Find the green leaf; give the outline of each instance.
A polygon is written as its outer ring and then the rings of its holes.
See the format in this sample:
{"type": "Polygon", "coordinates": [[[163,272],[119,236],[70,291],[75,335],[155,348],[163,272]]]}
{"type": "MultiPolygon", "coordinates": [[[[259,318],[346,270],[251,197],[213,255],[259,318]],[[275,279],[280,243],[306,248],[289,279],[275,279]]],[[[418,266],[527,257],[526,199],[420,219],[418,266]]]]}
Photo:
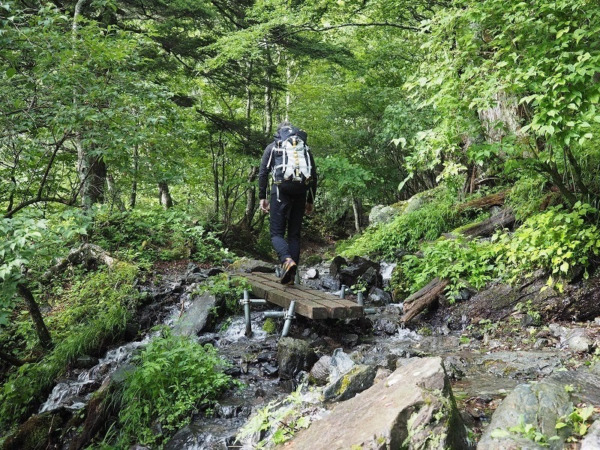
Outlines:
{"type": "Polygon", "coordinates": [[[11,67],[10,67],[6,70],[5,74],[6,73],[7,78],[12,78],[17,72],[15,68],[11,67]]]}
{"type": "Polygon", "coordinates": [[[504,429],[496,428],[498,429],[493,430],[491,434],[491,437],[495,439],[502,439],[510,436],[510,432],[504,429]]]}

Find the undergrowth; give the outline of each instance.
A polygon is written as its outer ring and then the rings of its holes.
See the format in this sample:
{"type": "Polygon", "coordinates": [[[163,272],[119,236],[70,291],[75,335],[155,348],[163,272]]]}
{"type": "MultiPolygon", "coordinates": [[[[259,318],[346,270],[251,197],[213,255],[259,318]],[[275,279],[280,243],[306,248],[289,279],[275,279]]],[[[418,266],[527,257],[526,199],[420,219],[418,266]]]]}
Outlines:
{"type": "MultiPolygon", "coordinates": [[[[63,298],[65,302],[62,308],[57,308],[48,319],[50,331],[57,345],[39,361],[24,364],[9,375],[7,380],[0,390],[0,428],[7,430],[17,424],[42,402],[57,378],[64,374],[70,363],[79,356],[93,353],[119,337],[125,328],[138,298],[137,290],[133,286],[138,272],[135,266],[125,263],[118,263],[112,270],[104,269],[92,274],[86,279],[75,283],[76,289],[71,289],[63,298]]],[[[25,318],[21,322],[13,324],[14,328],[29,327],[29,321],[25,318]]],[[[3,333],[3,337],[10,335],[3,333]]]]}
{"type": "Polygon", "coordinates": [[[598,214],[597,210],[586,204],[577,203],[571,212],[559,207],[553,207],[542,213],[530,217],[513,233],[502,231],[496,233],[491,240],[444,239],[426,244],[422,249],[422,255],[409,255],[404,257],[393,282],[395,290],[407,294],[415,292],[436,277],[450,281],[447,291],[451,300],[465,287],[481,288],[491,279],[501,279],[512,283],[540,269],[550,273],[547,285],[557,288],[560,292],[563,288],[562,279],[568,279],[577,267],[583,267],[585,279],[589,275],[587,269],[590,265],[592,258],[600,253],[600,231],[597,225],[590,223],[590,218],[598,214]]]}
{"type": "Polygon", "coordinates": [[[154,339],[133,361],[137,367],[127,379],[121,397],[122,408],[119,414],[119,422],[121,426],[118,448],[122,448],[134,443],[160,448],[165,440],[189,422],[193,412],[213,404],[224,390],[236,383],[222,371],[228,365],[219,357],[215,348],[209,345],[200,345],[192,338],[173,335],[168,328],[163,328],[161,336],[154,339]]]}

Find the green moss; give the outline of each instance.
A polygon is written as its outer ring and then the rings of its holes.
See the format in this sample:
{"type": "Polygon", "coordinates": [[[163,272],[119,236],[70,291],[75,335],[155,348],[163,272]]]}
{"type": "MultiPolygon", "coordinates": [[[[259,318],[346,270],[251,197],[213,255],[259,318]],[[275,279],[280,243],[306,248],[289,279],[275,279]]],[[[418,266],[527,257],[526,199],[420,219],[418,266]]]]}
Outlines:
{"type": "Polygon", "coordinates": [[[341,395],[346,391],[351,381],[353,376],[357,373],[360,372],[361,368],[357,366],[352,369],[342,377],[341,383],[337,390],[336,391],[336,395],[340,396],[341,395]]]}
{"type": "Polygon", "coordinates": [[[270,318],[267,318],[264,323],[262,327],[262,328],[266,333],[270,335],[275,334],[275,333],[277,329],[277,325],[274,319],[270,318]]]}

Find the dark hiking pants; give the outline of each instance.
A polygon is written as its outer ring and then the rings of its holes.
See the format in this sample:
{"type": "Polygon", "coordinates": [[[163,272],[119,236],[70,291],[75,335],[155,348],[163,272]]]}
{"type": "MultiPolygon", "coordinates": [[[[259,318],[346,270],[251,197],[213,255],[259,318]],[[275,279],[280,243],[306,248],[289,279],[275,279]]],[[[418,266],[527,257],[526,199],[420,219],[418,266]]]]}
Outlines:
{"type": "Polygon", "coordinates": [[[270,209],[270,233],[272,244],[278,255],[281,262],[284,262],[288,258],[292,258],[298,265],[300,253],[300,235],[306,200],[306,193],[298,194],[288,194],[281,189],[278,196],[276,192],[271,194],[270,209]],[[284,238],[287,230],[287,240],[284,238]]]}

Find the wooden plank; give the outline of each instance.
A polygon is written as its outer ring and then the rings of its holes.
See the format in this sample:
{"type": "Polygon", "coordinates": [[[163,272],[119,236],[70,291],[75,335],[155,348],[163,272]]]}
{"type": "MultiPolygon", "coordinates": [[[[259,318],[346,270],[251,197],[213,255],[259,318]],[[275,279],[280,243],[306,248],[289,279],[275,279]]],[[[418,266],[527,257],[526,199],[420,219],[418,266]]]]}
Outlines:
{"type": "MultiPolygon", "coordinates": [[[[328,309],[328,317],[338,319],[356,317],[361,317],[363,314],[362,307],[353,302],[337,298],[331,295],[327,298],[316,295],[314,290],[309,289],[298,286],[293,286],[286,288],[298,295],[298,298],[302,301],[310,300],[319,304],[328,309]]],[[[276,290],[282,288],[282,286],[274,277],[262,274],[258,278],[276,290]]]]}
{"type": "Polygon", "coordinates": [[[257,277],[247,277],[252,286],[252,290],[255,295],[284,308],[288,308],[292,300],[296,300],[295,312],[303,316],[314,319],[325,319],[329,317],[328,309],[318,303],[313,302],[309,300],[299,301],[298,297],[286,289],[282,286],[276,290],[265,281],[257,277]]]}
{"type": "Polygon", "coordinates": [[[334,318],[338,319],[359,317],[363,317],[363,307],[349,300],[341,299],[329,294],[300,286],[285,286],[280,284],[278,279],[273,275],[262,273],[244,274],[253,287],[253,291],[257,296],[262,297],[271,302],[283,307],[288,307],[291,300],[296,300],[296,312],[301,315],[311,318],[317,319],[324,318],[334,318]]]}

